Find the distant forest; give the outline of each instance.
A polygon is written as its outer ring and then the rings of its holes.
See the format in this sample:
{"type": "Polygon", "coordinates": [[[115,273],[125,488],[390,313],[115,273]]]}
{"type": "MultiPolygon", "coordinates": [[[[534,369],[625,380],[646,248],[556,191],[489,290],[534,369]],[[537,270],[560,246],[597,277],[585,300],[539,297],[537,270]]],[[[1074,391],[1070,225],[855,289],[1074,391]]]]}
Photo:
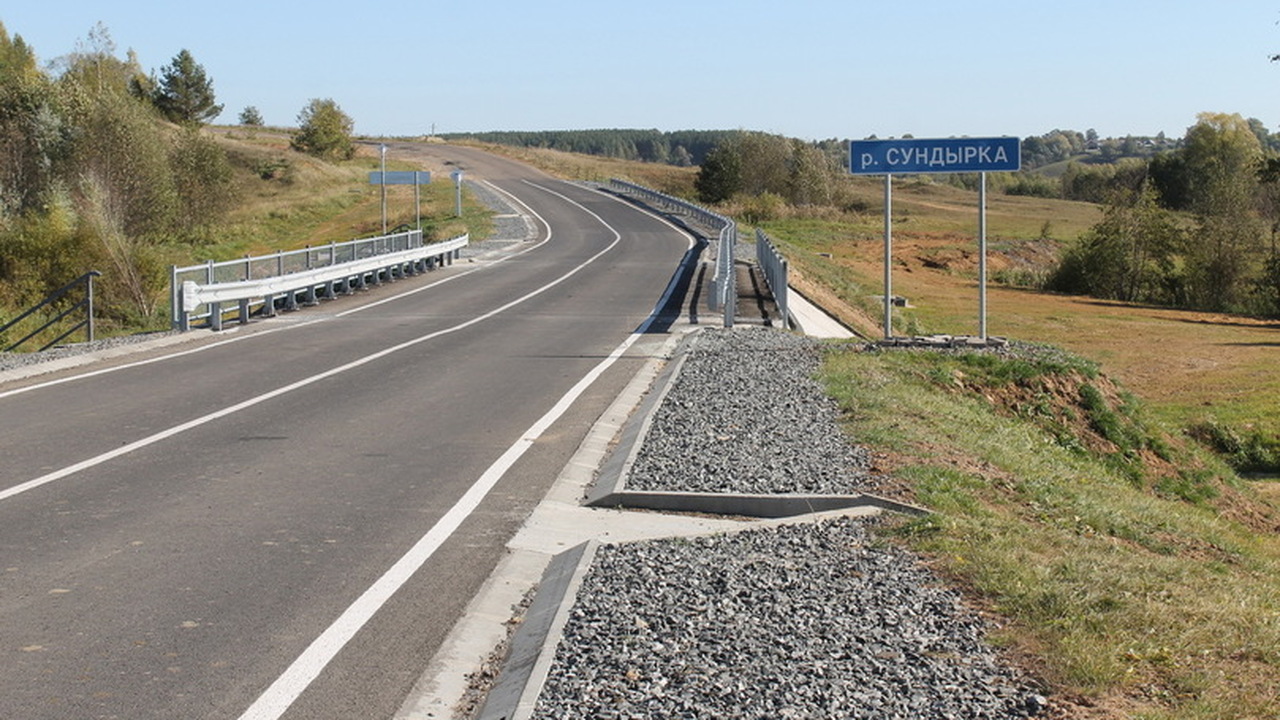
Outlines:
{"type": "MultiPolygon", "coordinates": [[[[653,129],[599,129],[593,130],[537,131],[506,131],[446,134],[441,137],[447,140],[472,139],[482,142],[519,147],[542,148],[636,161],[660,163],[684,167],[702,165],[707,156],[718,146],[740,135],[744,131],[734,130],[682,131],[666,132],[653,129]]],[[[839,141],[831,140],[833,144],[839,145],[839,141]]]]}

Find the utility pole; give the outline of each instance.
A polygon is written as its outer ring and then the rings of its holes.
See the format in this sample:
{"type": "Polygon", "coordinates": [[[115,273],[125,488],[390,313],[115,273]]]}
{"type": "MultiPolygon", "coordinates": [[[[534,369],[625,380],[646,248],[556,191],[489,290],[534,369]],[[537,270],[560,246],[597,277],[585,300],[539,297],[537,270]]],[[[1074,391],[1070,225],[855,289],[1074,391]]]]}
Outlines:
{"type": "Polygon", "coordinates": [[[387,147],[384,143],[380,145],[381,163],[381,200],[382,232],[383,236],[387,234],[387,207],[386,184],[386,157],[387,147]]]}

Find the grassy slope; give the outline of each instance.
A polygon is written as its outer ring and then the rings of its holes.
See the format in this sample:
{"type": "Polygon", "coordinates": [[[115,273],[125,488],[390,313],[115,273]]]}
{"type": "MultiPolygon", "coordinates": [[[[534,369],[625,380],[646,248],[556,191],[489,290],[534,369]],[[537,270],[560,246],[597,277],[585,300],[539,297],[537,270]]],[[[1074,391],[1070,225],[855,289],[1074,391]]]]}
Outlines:
{"type": "MultiPolygon", "coordinates": [[[[1271,369],[1272,352],[1280,343],[1280,324],[1239,317],[1164,309],[1019,290],[990,283],[987,320],[991,334],[1058,345],[1105,363],[1108,371],[1149,402],[1155,415],[1180,428],[1207,418],[1280,436],[1280,380],[1271,369]]],[[[894,191],[894,293],[907,297],[912,307],[897,312],[898,331],[977,334],[977,291],[976,202],[972,194],[951,187],[903,185],[894,191]]],[[[869,299],[881,292],[883,268],[883,215],[874,209],[860,216],[826,219],[786,218],[765,226],[781,242],[803,282],[811,278],[838,301],[833,305],[845,320],[870,336],[878,336],[880,312],[869,299]]],[[[998,196],[988,199],[989,278],[1005,272],[1043,270],[1062,244],[1072,241],[1101,217],[1099,209],[1091,204],[998,196]]]]}
{"type": "MultiPolygon", "coordinates": [[[[1159,309],[994,287],[989,294],[990,332],[1063,347],[1093,360],[1142,398],[1145,431],[1159,448],[1172,448],[1173,463],[1140,449],[1133,464],[1120,461],[1130,452],[1098,438],[1083,421],[1079,376],[1011,393],[1004,382],[955,367],[950,359],[835,353],[827,367],[827,380],[851,414],[850,433],[886,453],[885,464],[913,487],[919,501],[942,512],[938,519],[906,528],[909,541],[1006,619],[1004,640],[1029,658],[1055,691],[1080,698],[1073,716],[1167,718],[1280,717],[1280,579],[1280,545],[1273,487],[1248,485],[1181,438],[1180,428],[1203,417],[1280,433],[1277,383],[1269,359],[1280,339],[1273,324],[1233,317],[1159,309]]],[[[894,190],[894,291],[909,298],[913,307],[898,313],[899,330],[975,334],[977,327],[975,196],[950,187],[904,184],[894,190]]],[[[883,215],[872,210],[859,217],[785,218],[767,225],[807,282],[839,307],[846,320],[875,337],[880,309],[868,299],[882,290],[883,215]]],[[[1042,269],[1063,243],[1073,240],[1099,218],[1098,208],[1085,204],[993,196],[989,203],[990,271],[1042,269]]],[[[1125,405],[1115,391],[1109,393],[1112,415],[1123,418],[1125,405]]]]}
{"type": "Polygon", "coordinates": [[[996,637],[1045,681],[1058,706],[1072,718],[1277,718],[1276,691],[1280,678],[1280,513],[1201,449],[1143,418],[1140,402],[1126,399],[1105,377],[1079,370],[1088,364],[997,360],[974,355],[952,357],[912,352],[867,353],[833,349],[823,374],[846,411],[851,435],[880,452],[879,466],[907,484],[915,499],[939,514],[898,528],[899,537],[932,558],[936,569],[973,591],[969,595],[1002,621],[996,637]]]}
{"type": "MultiPolygon", "coordinates": [[[[288,135],[278,130],[215,129],[236,167],[240,204],[233,213],[220,243],[205,249],[215,260],[381,235],[381,189],[368,183],[368,173],[381,167],[377,152],[369,147],[360,147],[354,160],[338,163],[324,162],[289,149],[288,135]],[[266,179],[257,170],[273,170],[266,179]]],[[[469,197],[464,197],[464,218],[454,220],[454,190],[450,182],[436,182],[420,187],[424,229],[430,237],[445,238],[473,230],[479,237],[487,226],[487,212],[469,197]]],[[[413,187],[406,186],[388,187],[388,225],[415,224],[413,187]]],[[[425,168],[389,159],[388,170],[428,170],[447,177],[445,167],[425,168]]]]}

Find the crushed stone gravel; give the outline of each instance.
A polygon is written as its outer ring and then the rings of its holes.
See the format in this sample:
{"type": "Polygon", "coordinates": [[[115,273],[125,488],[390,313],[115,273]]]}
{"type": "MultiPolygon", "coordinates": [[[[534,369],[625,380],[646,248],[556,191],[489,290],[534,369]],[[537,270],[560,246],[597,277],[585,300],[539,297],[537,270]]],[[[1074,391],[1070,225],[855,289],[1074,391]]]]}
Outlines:
{"type": "MultiPolygon", "coordinates": [[[[987,623],[906,550],[876,540],[869,528],[879,520],[838,518],[702,538],[659,540],[599,547],[577,596],[532,717],[542,720],[588,718],[777,718],[953,719],[1020,718],[1045,713],[1049,701],[984,641],[987,623]]],[[[626,487],[733,492],[845,492],[873,485],[865,452],[853,446],[836,425],[836,407],[813,379],[820,358],[818,342],[776,330],[740,326],[732,330],[703,331],[655,417],[626,487]]]]}
{"type": "Polygon", "coordinates": [[[693,540],[665,540],[601,547],[578,595],[533,716],[541,720],[585,718],[938,718],[1022,718],[1043,711],[1046,701],[983,641],[984,622],[904,551],[874,542],[863,522],[845,518],[693,540]]]}
{"type": "Polygon", "coordinates": [[[814,377],[820,366],[821,341],[764,327],[741,326],[732,330],[706,329],[697,334],[680,371],[655,415],[624,485],[630,490],[780,494],[795,493],[840,494],[875,491],[881,485],[870,471],[870,453],[851,443],[839,424],[839,409],[814,377]]]}

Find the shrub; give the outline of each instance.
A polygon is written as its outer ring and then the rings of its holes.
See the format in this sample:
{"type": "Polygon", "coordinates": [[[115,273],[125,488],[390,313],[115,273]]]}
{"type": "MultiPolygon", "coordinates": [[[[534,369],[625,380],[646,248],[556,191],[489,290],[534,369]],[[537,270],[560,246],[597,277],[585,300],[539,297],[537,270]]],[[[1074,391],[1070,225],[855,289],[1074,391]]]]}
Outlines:
{"type": "Polygon", "coordinates": [[[331,99],[313,99],[298,115],[299,128],[291,140],[291,146],[296,150],[324,158],[345,160],[354,157],[355,149],[352,137],[355,122],[331,99]]]}

